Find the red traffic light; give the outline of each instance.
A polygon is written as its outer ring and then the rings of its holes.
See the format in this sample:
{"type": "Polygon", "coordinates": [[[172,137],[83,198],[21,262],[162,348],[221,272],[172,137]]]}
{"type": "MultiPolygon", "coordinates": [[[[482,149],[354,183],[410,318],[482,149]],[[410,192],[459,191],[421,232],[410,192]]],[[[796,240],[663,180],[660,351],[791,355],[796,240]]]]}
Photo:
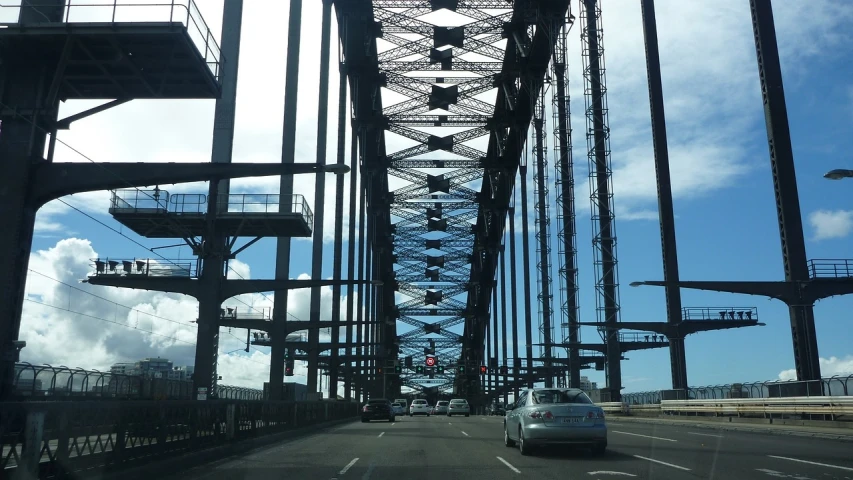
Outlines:
{"type": "Polygon", "coordinates": [[[481,365],[483,366],[480,366],[480,372],[485,374],[487,371],[487,367],[485,365],[481,365]]]}
{"type": "Polygon", "coordinates": [[[435,365],[436,363],[436,358],[434,357],[426,357],[425,364],[426,362],[426,365],[431,367],[435,365]]]}

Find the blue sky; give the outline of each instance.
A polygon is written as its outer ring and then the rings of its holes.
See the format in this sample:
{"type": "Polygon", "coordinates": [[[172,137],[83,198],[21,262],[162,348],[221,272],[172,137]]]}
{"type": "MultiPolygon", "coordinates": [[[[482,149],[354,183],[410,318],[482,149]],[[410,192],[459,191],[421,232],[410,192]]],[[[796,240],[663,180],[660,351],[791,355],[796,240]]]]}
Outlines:
{"type": "MultiPolygon", "coordinates": [[[[687,280],[779,280],[783,275],[766,136],[747,1],[731,0],[713,6],[657,1],[673,177],[681,279],[687,280]]],[[[831,168],[853,168],[853,134],[853,52],[847,26],[853,17],[853,6],[843,1],[820,0],[812,6],[790,5],[776,13],[808,258],[853,258],[853,179],[834,182],[821,178],[831,168]]],[[[638,5],[614,1],[605,4],[604,17],[612,139],[622,321],[664,321],[664,291],[656,287],[628,288],[631,281],[661,279],[660,240],[655,209],[649,114],[638,5]]],[[[96,161],[205,161],[209,158],[212,102],[135,102],[76,124],[59,138],[96,161]]],[[[697,386],[788,377],[793,361],[788,314],[783,303],[756,297],[683,290],[684,307],[756,307],[764,327],[696,334],[686,340],[689,384],[697,386]]],[[[274,161],[280,150],[285,39],[261,52],[267,14],[246,5],[244,35],[234,161],[274,161]]],[[[97,255],[126,258],[153,255],[85,216],[53,203],[40,213],[32,267],[67,282],[80,277],[81,259],[61,252],[85,252],[80,243],[56,245],[63,238],[87,239],[97,255]]],[[[44,331],[43,321],[73,329],[81,320],[32,312],[25,314],[25,332],[39,336],[28,361],[57,361],[92,368],[147,352],[191,360],[191,348],[153,340],[144,334],[81,335],[80,350],[91,352],[90,358],[49,348],[60,341],[44,331]],[[123,350],[110,342],[118,337],[135,347],[123,350]]],[[[594,321],[595,306],[578,32],[574,30],[570,44],[573,111],[581,320],[594,321]]],[[[825,373],[853,373],[853,351],[847,314],[853,306],[851,298],[831,298],[816,305],[818,343],[825,373]]],[[[298,161],[313,161],[316,138],[316,29],[304,32],[297,153],[298,161]]],[[[625,392],[670,388],[668,349],[629,353],[623,367],[625,392]]],[[[92,289],[117,303],[170,318],[192,307],[185,299],[177,311],[173,297],[92,289]]],[[[220,357],[232,383],[258,387],[266,371],[262,365],[267,349],[259,349],[248,355],[238,352],[220,357]]],[[[265,239],[240,256],[235,268],[254,278],[273,277],[274,240],[265,239]]],[[[115,229],[121,227],[106,214],[106,193],[76,196],[65,200],[115,229]]],[[[294,241],[291,277],[310,272],[310,242],[294,241]]],[[[235,181],[235,192],[274,193],[275,178],[235,181]]],[[[212,29],[218,33],[222,0],[197,2],[212,29]]],[[[54,284],[53,303],[76,302],[81,294],[54,284]]],[[[333,176],[327,177],[327,236],[333,219],[333,176]]],[[[296,180],[296,193],[306,193],[313,208],[313,177],[296,180]]],[[[324,278],[332,275],[332,245],[324,245],[324,278]]],[[[245,332],[234,331],[222,351],[238,349],[245,332]]],[[[319,23],[319,8],[306,4],[304,21],[319,23]]],[[[169,258],[190,258],[189,248],[161,250],[169,258]]],[[[123,229],[126,234],[149,247],[178,242],[141,239],[123,229]]],[[[58,161],[82,161],[70,151],[59,149],[58,161]]],[[[289,311],[302,318],[307,310],[303,300],[289,311]]],[[[330,105],[336,105],[337,76],[333,73],[330,105]]],[[[585,371],[589,378],[603,384],[603,372],[585,371]]],[[[584,341],[598,341],[595,330],[583,330],[584,341]]],[[[190,185],[179,191],[206,192],[204,185],[190,185]]],[[[93,307],[100,317],[113,315],[107,307],[93,307]]],[[[65,114],[86,108],[82,103],[65,107],[65,114]]],[[[281,6],[275,24],[283,24],[287,9],[281,6]]],[[[519,236],[517,274],[521,279],[521,244],[519,236]]],[[[257,296],[248,303],[267,304],[266,299],[257,296]]],[[[334,153],[335,129],[328,140],[334,153]]]]}

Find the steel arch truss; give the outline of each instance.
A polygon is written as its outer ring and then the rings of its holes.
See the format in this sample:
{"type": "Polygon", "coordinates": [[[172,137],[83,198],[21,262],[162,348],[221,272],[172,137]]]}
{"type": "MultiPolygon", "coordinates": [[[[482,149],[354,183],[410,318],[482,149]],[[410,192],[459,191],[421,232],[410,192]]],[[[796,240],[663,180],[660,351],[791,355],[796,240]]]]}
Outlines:
{"type": "MultiPolygon", "coordinates": [[[[382,281],[372,311],[381,327],[378,337],[392,355],[421,353],[427,344],[445,359],[481,361],[496,264],[510,197],[533,111],[553,49],[553,24],[562,25],[570,0],[335,0],[345,61],[353,102],[353,130],[357,132],[364,193],[368,203],[367,234],[374,261],[371,277],[382,281]],[[464,323],[462,336],[448,329],[464,323]],[[395,327],[412,326],[398,335],[395,327]]],[[[418,379],[407,375],[399,383],[418,389],[418,379]]]]}

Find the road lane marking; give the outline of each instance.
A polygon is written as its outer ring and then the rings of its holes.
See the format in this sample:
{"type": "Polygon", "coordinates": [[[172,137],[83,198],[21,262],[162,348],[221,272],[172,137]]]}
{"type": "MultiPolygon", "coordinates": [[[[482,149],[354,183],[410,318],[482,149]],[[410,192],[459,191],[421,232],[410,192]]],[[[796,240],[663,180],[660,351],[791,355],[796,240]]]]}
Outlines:
{"type": "Polygon", "coordinates": [[[518,469],[501,457],[497,456],[496,458],[511,470],[516,473],[522,473],[518,469]]]}
{"type": "Polygon", "coordinates": [[[789,478],[797,480],[814,480],[809,477],[799,475],[795,474],[788,474],[768,469],[757,469],[755,470],[766,474],[773,477],[782,478],[789,478]]]}
{"type": "Polygon", "coordinates": [[[772,455],[768,455],[768,457],[773,458],[791,461],[830,468],[833,468],[853,472],[853,468],[835,465],[816,462],[799,459],[795,458],[779,456],[772,455]]]}
{"type": "Polygon", "coordinates": [[[448,422],[448,425],[452,425],[452,422],[448,422]]]}
{"type": "Polygon", "coordinates": [[[378,438],[381,438],[385,433],[384,431],[382,432],[378,435],[378,438]]]}
{"type": "Polygon", "coordinates": [[[645,435],[627,432],[619,431],[615,431],[614,429],[613,433],[616,433],[628,435],[641,437],[653,439],[673,442],[677,442],[677,440],[666,438],[654,436],[645,435]]]}
{"type": "Polygon", "coordinates": [[[363,475],[362,480],[369,480],[370,477],[375,467],[375,462],[371,461],[365,474],[363,475]]]}
{"type": "Polygon", "coordinates": [[[461,433],[467,437],[468,436],[470,435],[465,432],[466,431],[461,431],[461,433]]]}
{"type": "Polygon", "coordinates": [[[612,471],[595,471],[593,472],[588,472],[588,475],[609,475],[620,476],[618,475],[625,476],[636,477],[636,475],[624,472],[612,471]]]}
{"type": "Polygon", "coordinates": [[[396,422],[394,422],[390,425],[392,426],[396,425],[396,422]]]}
{"type": "Polygon", "coordinates": [[[341,471],[340,469],[339,475],[343,475],[359,460],[359,456],[350,461],[341,471]]]}
{"type": "Polygon", "coordinates": [[[657,460],[650,458],[637,455],[632,455],[636,458],[642,459],[651,462],[656,463],[667,466],[685,471],[690,471],[691,469],[681,466],[657,460]]]}
{"type": "Polygon", "coordinates": [[[713,437],[717,438],[721,438],[724,436],[720,435],[708,434],[703,433],[691,432],[686,432],[687,434],[701,436],[713,437]]]}

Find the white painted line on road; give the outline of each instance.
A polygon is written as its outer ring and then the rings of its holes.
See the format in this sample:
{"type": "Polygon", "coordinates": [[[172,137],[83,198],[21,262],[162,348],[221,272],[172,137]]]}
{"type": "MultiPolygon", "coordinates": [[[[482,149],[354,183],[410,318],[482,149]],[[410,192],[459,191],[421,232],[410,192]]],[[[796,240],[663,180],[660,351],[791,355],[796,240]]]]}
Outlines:
{"type": "Polygon", "coordinates": [[[448,425],[452,425],[452,422],[448,422],[448,425]]]}
{"type": "Polygon", "coordinates": [[[516,473],[521,473],[521,471],[519,470],[500,456],[495,457],[511,470],[516,473]]]}
{"type": "Polygon", "coordinates": [[[773,458],[792,461],[797,462],[819,466],[838,469],[853,472],[853,468],[834,465],[804,460],[795,458],[778,456],[772,455],[768,455],[768,457],[773,458]]]}
{"type": "Polygon", "coordinates": [[[713,437],[717,438],[721,438],[724,436],[720,435],[708,434],[693,432],[687,432],[687,434],[701,436],[713,437]]]}
{"type": "Polygon", "coordinates": [[[593,472],[588,472],[588,475],[604,475],[625,476],[636,477],[636,475],[624,472],[612,471],[595,471],[593,472]]]}
{"type": "Polygon", "coordinates": [[[470,435],[465,432],[466,431],[461,431],[461,433],[467,437],[468,436],[470,435]]]}
{"type": "Polygon", "coordinates": [[[627,432],[619,431],[613,431],[611,432],[616,433],[628,435],[641,437],[653,439],[673,442],[677,442],[677,440],[667,438],[652,436],[645,435],[627,432]]]}
{"type": "Polygon", "coordinates": [[[390,425],[392,426],[396,425],[396,422],[394,422],[390,425]]]}
{"type": "Polygon", "coordinates": [[[677,465],[641,456],[637,455],[632,455],[636,458],[663,465],[678,469],[685,471],[690,471],[691,469],[677,465]]]}
{"type": "Polygon", "coordinates": [[[356,457],[345,466],[339,473],[339,475],[344,475],[359,459],[359,457],[356,457]]]}
{"type": "Polygon", "coordinates": [[[378,436],[378,438],[381,438],[385,433],[386,432],[381,432],[378,436]]]}

